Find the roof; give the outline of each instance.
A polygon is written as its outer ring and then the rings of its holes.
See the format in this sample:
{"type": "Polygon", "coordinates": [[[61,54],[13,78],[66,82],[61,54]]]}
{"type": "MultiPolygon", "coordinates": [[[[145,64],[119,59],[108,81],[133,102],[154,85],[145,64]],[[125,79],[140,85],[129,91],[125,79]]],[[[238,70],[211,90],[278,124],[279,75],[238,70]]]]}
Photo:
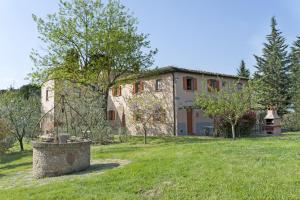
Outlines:
{"type": "Polygon", "coordinates": [[[173,66],[166,66],[168,67],[157,68],[154,70],[150,70],[150,72],[145,73],[143,76],[150,76],[156,74],[156,73],[161,74],[176,72],[190,73],[194,74],[207,75],[223,77],[238,79],[248,80],[248,78],[244,77],[243,77],[232,75],[220,73],[211,72],[200,70],[189,69],[185,68],[181,68],[173,66]],[[154,71],[154,74],[150,73],[152,72],[154,71]]]}

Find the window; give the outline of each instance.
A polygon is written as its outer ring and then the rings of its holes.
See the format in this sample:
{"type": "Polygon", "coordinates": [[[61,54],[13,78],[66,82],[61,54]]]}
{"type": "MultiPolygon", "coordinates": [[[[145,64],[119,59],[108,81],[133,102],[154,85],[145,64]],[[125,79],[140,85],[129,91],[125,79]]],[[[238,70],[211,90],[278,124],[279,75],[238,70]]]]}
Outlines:
{"type": "Polygon", "coordinates": [[[112,87],[112,96],[121,96],[122,94],[122,86],[120,85],[118,86],[116,86],[112,87]]]}
{"type": "Polygon", "coordinates": [[[220,90],[219,81],[220,80],[213,79],[209,79],[208,78],[207,83],[208,92],[218,91],[220,90]]]}
{"type": "Polygon", "coordinates": [[[142,92],[144,89],[144,85],[143,81],[138,81],[134,83],[133,86],[133,94],[137,94],[142,92]]]}
{"type": "Polygon", "coordinates": [[[222,83],[222,88],[228,87],[227,86],[227,82],[223,80],[222,83]]]}
{"type": "Polygon", "coordinates": [[[75,88],[74,91],[76,95],[76,96],[80,98],[81,96],[81,89],[79,88],[75,88]]]}
{"type": "Polygon", "coordinates": [[[188,77],[183,77],[183,89],[186,90],[191,90],[189,91],[197,90],[197,80],[196,78],[188,77]]]}
{"type": "Polygon", "coordinates": [[[108,120],[112,121],[115,120],[115,111],[113,110],[109,110],[108,113],[108,120]]]}
{"type": "Polygon", "coordinates": [[[134,121],[138,122],[142,121],[142,114],[141,110],[136,110],[133,115],[134,121]]]}
{"type": "Polygon", "coordinates": [[[187,78],[187,90],[192,90],[193,88],[193,83],[191,78],[187,78]]]}
{"type": "Polygon", "coordinates": [[[162,122],[164,122],[166,117],[166,114],[164,109],[160,108],[158,108],[155,112],[153,116],[153,121],[162,122]]]}
{"type": "Polygon", "coordinates": [[[155,90],[157,91],[161,91],[162,89],[162,80],[161,79],[157,79],[155,85],[155,90]]]}
{"type": "Polygon", "coordinates": [[[49,89],[47,87],[46,92],[46,101],[49,101],[49,89]]]}
{"type": "Polygon", "coordinates": [[[242,83],[238,83],[237,85],[237,89],[238,91],[242,90],[243,86],[243,84],[242,83]]]}

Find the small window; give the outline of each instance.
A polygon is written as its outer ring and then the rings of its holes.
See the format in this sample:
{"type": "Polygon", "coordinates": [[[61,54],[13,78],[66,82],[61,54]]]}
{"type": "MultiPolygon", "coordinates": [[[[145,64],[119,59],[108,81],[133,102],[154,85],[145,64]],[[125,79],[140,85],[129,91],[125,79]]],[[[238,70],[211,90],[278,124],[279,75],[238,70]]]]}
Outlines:
{"type": "Polygon", "coordinates": [[[184,90],[195,91],[197,90],[197,79],[192,77],[183,77],[183,88],[184,90]]]}
{"type": "Polygon", "coordinates": [[[193,79],[191,78],[187,78],[186,82],[187,80],[187,90],[193,90],[193,79]]]}
{"type": "Polygon", "coordinates": [[[135,111],[133,115],[134,121],[138,122],[142,121],[142,111],[140,110],[136,110],[138,111],[135,111]]]}
{"type": "Polygon", "coordinates": [[[158,108],[155,112],[153,116],[153,121],[162,122],[164,122],[166,117],[165,110],[161,108],[158,108]]]}
{"type": "Polygon", "coordinates": [[[78,88],[73,89],[76,91],[74,91],[76,95],[76,96],[80,98],[81,96],[81,90],[82,89],[78,88]]]}
{"type": "Polygon", "coordinates": [[[49,101],[49,89],[46,89],[46,101],[49,101]]]}
{"type": "Polygon", "coordinates": [[[242,83],[238,83],[237,85],[237,89],[238,91],[242,90],[243,86],[243,84],[242,83]]]}
{"type": "Polygon", "coordinates": [[[215,91],[219,91],[220,87],[219,89],[219,81],[215,79],[210,79],[207,81],[208,85],[208,91],[211,92],[215,91]]]}
{"type": "Polygon", "coordinates": [[[122,86],[120,85],[118,86],[116,86],[112,87],[112,96],[121,96],[122,94],[122,86]]]}
{"type": "Polygon", "coordinates": [[[161,79],[157,79],[155,85],[155,90],[157,91],[161,91],[162,89],[162,80],[161,79]]]}
{"type": "Polygon", "coordinates": [[[115,120],[115,111],[113,110],[109,110],[108,113],[108,120],[112,121],[115,120]]]}
{"type": "Polygon", "coordinates": [[[223,80],[222,83],[222,88],[228,87],[227,86],[227,82],[223,80]]]}
{"type": "Polygon", "coordinates": [[[137,94],[142,92],[144,89],[144,85],[143,81],[138,81],[134,83],[133,86],[133,94],[137,94]]]}

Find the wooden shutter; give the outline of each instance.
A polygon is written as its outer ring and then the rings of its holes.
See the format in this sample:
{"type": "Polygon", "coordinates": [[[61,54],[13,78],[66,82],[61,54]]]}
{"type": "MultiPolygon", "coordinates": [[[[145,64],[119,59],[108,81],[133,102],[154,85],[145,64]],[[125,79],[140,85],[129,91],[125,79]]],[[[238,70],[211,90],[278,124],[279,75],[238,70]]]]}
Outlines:
{"type": "Polygon", "coordinates": [[[185,77],[183,77],[183,89],[186,90],[187,90],[187,78],[185,77]]]}
{"type": "Polygon", "coordinates": [[[193,90],[197,90],[197,79],[195,78],[193,78],[193,90]]]}
{"type": "Polygon", "coordinates": [[[118,96],[122,96],[122,87],[123,86],[119,85],[118,90],[118,96]]]}
{"type": "Polygon", "coordinates": [[[142,92],[144,89],[144,82],[142,81],[140,81],[140,91],[142,92]]]}
{"type": "Polygon", "coordinates": [[[133,83],[133,94],[136,94],[136,83],[133,83]]]}
{"type": "Polygon", "coordinates": [[[112,120],[115,120],[116,115],[115,117],[115,112],[116,111],[112,110],[112,120]]]}
{"type": "Polygon", "coordinates": [[[112,96],[115,96],[115,87],[113,85],[112,90],[112,96]]]}

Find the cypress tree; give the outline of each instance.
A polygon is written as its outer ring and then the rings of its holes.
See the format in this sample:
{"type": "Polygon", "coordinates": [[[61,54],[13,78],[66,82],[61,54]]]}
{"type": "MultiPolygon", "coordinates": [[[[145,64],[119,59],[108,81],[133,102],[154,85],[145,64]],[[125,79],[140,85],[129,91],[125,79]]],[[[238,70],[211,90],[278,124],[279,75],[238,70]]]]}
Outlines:
{"type": "Polygon", "coordinates": [[[300,113],[300,37],[297,37],[297,40],[294,42],[292,48],[291,46],[290,61],[291,61],[290,66],[291,73],[290,75],[291,85],[290,92],[292,99],[292,103],[294,110],[298,113],[300,113]]]}
{"type": "Polygon", "coordinates": [[[238,69],[237,70],[237,75],[241,77],[251,78],[250,77],[250,72],[248,68],[247,70],[244,60],[242,60],[238,69]]]}
{"type": "Polygon", "coordinates": [[[258,84],[257,89],[257,96],[260,104],[265,108],[270,105],[277,106],[278,110],[278,114],[281,116],[287,112],[287,108],[289,104],[289,59],[287,50],[288,46],[285,43],[285,39],[282,34],[277,27],[277,23],[275,17],[272,17],[271,22],[271,33],[266,36],[267,41],[268,42],[264,43],[263,53],[260,57],[255,55],[257,72],[256,72],[254,77],[257,81],[258,84]]]}

